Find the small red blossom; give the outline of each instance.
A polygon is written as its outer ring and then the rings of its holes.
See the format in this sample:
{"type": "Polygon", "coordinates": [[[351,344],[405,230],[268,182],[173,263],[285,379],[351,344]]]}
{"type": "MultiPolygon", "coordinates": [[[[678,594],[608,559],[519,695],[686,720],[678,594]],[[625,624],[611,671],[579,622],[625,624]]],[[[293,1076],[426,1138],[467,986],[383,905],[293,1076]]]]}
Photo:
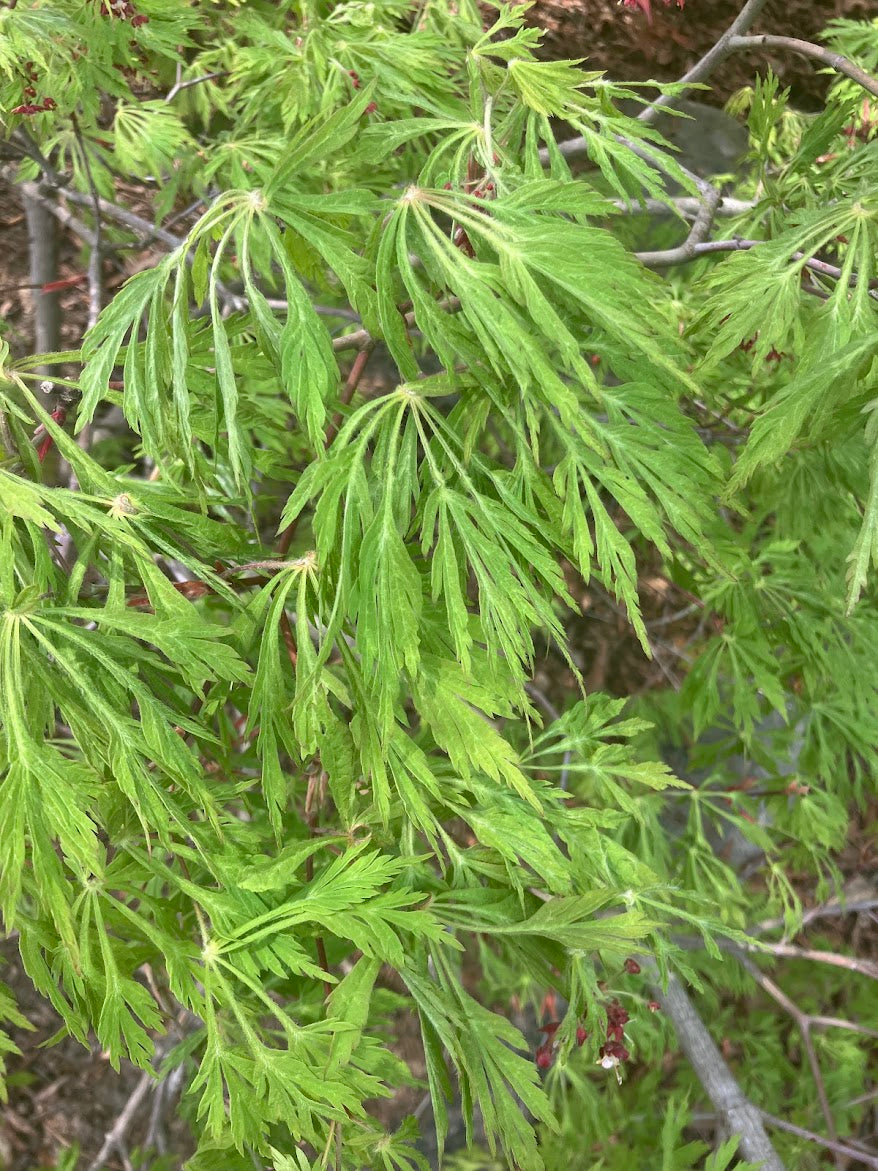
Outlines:
{"type": "Polygon", "coordinates": [[[661,1007],[658,1001],[651,1000],[647,1003],[647,1007],[650,1012],[653,1013],[659,1012],[661,1007]]]}
{"type": "Polygon", "coordinates": [[[54,99],[50,97],[43,98],[42,108],[48,111],[53,110],[57,107],[57,103],[54,99]]]}
{"type": "Polygon", "coordinates": [[[630,1059],[630,1054],[626,1047],[619,1041],[608,1041],[599,1049],[599,1057],[604,1060],[609,1059],[614,1062],[624,1062],[630,1059]]]}
{"type": "Polygon", "coordinates": [[[44,108],[42,106],[29,103],[24,103],[12,108],[11,113],[14,114],[26,115],[28,116],[43,112],[44,108]]]}
{"type": "Polygon", "coordinates": [[[624,968],[627,973],[631,975],[636,975],[641,972],[641,968],[638,962],[629,956],[624,963],[624,968]]]}
{"type": "Polygon", "coordinates": [[[773,346],[771,347],[765,358],[765,362],[779,362],[788,355],[779,351],[773,346]]]}
{"type": "Polygon", "coordinates": [[[360,89],[361,83],[358,73],[354,70],[349,70],[347,75],[351,78],[352,84],[354,89],[360,89]]]}
{"type": "Polygon", "coordinates": [[[28,85],[23,91],[24,96],[30,98],[36,97],[37,90],[32,86],[28,85]]]}
{"type": "Polygon", "coordinates": [[[546,1023],[546,1024],[539,1026],[539,1031],[546,1034],[547,1038],[553,1038],[560,1026],[561,1021],[554,1020],[546,1023]]]}
{"type": "Polygon", "coordinates": [[[539,1046],[536,1051],[535,1058],[537,1067],[542,1070],[546,1070],[553,1064],[554,1056],[552,1046],[547,1042],[539,1046]]]}
{"type": "Polygon", "coordinates": [[[374,113],[377,109],[377,103],[373,101],[368,104],[363,113],[367,115],[374,113]]]}
{"type": "Polygon", "coordinates": [[[578,1026],[576,1032],[576,1042],[577,1046],[581,1047],[589,1035],[583,1026],[578,1026]]]}
{"type": "Polygon", "coordinates": [[[622,1026],[628,1022],[630,1018],[626,1009],[622,1006],[618,1000],[614,1000],[608,1004],[606,1009],[608,1024],[614,1026],[618,1025],[622,1026]]]}
{"type": "MultiPolygon", "coordinates": [[[[42,463],[54,443],[54,439],[52,435],[47,433],[44,426],[40,424],[35,433],[34,438],[39,438],[41,434],[44,436],[38,446],[36,454],[39,462],[42,463]]],[[[63,425],[66,419],[67,412],[65,407],[62,405],[55,408],[51,413],[51,417],[59,426],[63,425]]]]}
{"type": "Polygon", "coordinates": [[[149,17],[142,14],[132,16],[131,23],[132,28],[137,28],[149,22],[149,17]]]}
{"type": "Polygon", "coordinates": [[[616,999],[607,1006],[607,1041],[621,1042],[624,1035],[624,1026],[630,1019],[628,1013],[616,999]]]}
{"type": "Polygon", "coordinates": [[[792,779],[785,790],[788,795],[795,796],[802,796],[807,795],[810,791],[810,786],[802,783],[796,779],[792,779]]]}
{"type": "Polygon", "coordinates": [[[454,238],[454,245],[470,258],[474,258],[475,252],[472,243],[468,234],[463,228],[458,228],[455,233],[454,238]]]}

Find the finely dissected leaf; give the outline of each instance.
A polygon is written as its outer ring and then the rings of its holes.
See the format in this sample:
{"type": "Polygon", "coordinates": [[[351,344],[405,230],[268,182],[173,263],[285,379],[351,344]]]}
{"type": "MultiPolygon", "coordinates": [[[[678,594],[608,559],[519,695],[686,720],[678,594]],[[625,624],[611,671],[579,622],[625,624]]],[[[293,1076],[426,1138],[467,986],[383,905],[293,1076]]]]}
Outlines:
{"type": "Polygon", "coordinates": [[[807,418],[821,410],[837,409],[851,394],[863,372],[863,364],[875,354],[878,343],[871,337],[843,347],[827,359],[815,356],[810,365],[801,375],[790,380],[773,399],[753,427],[749,441],[736,465],[728,489],[730,494],[746,483],[757,467],[773,462],[785,454],[802,431],[807,418]]]}
{"type": "Polygon", "coordinates": [[[472,773],[483,773],[496,782],[505,783],[535,807],[539,808],[537,797],[521,768],[517,755],[512,747],[491,724],[488,715],[482,713],[473,705],[486,700],[485,692],[465,677],[454,662],[440,660],[422,661],[422,679],[417,690],[420,710],[438,744],[447,752],[454,767],[466,778],[472,773]]]}
{"type": "MultiPolygon", "coordinates": [[[[753,989],[718,937],[746,947],[780,921],[789,937],[847,875],[850,809],[868,809],[876,770],[878,491],[875,400],[878,227],[873,116],[852,76],[835,77],[824,114],[802,114],[771,72],[732,102],[749,135],[748,165],[727,176],[712,220],[700,203],[715,184],[682,168],[643,106],[687,97],[683,84],[625,84],[552,55],[525,4],[498,4],[487,29],[477,1],[181,5],[172,0],[110,5],[43,0],[0,10],[0,98],[8,112],[33,88],[39,109],[9,114],[3,128],[25,205],[56,191],[60,231],[83,247],[78,265],[33,291],[37,321],[60,293],[67,333],[103,303],[81,349],[19,356],[20,332],[0,339],[0,910],[27,976],[74,1039],[146,1069],[163,1032],[174,1038],[156,1073],[180,1081],[197,1169],[426,1171],[416,1132],[429,1103],[391,1132],[370,1102],[416,1092],[420,1044],[440,1149],[453,1129],[466,1131],[461,1165],[584,1166],[731,1166],[736,1138],[713,1152],[692,1138],[686,1063],[661,1063],[672,1038],[632,957],[645,953],[695,986],[731,1047],[742,1049],[759,1108],[812,1124],[814,1085],[771,1013],[739,1015],[753,989]]],[[[861,1129],[864,1039],[849,1028],[815,1040],[833,1134],[861,1129]]],[[[875,73],[878,56],[872,24],[844,18],[827,34],[833,53],[875,73]]],[[[819,989],[801,963],[784,969],[785,992],[815,1021],[834,994],[831,964],[819,989]]],[[[808,1140],[779,1131],[780,1156],[798,1166],[808,1140]]],[[[15,1096],[28,1090],[9,1038],[0,1031],[15,1096]]],[[[855,1020],[871,1008],[856,980],[844,992],[855,1020]]],[[[23,1024],[0,985],[0,1017],[23,1024]]]]}

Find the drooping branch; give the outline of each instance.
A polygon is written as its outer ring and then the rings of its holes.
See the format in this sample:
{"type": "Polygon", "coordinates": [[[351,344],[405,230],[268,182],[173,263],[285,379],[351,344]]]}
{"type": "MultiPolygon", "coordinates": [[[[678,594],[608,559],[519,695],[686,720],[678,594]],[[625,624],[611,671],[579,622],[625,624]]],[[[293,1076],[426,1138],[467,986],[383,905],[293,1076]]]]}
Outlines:
{"type": "Polygon", "coordinates": [[[748,36],[732,36],[728,43],[728,52],[762,48],[774,48],[784,50],[816,61],[847,77],[855,82],[872,95],[878,97],[878,80],[857,66],[846,57],[822,46],[796,38],[779,35],[760,34],[748,36]]]}
{"type": "MultiPolygon", "coordinates": [[[[648,268],[659,269],[693,261],[708,255],[728,252],[745,251],[757,248],[766,242],[735,237],[725,240],[693,240],[694,226],[685,243],[675,248],[654,252],[646,251],[633,254],[648,268]]],[[[843,274],[840,267],[797,251],[790,254],[790,261],[801,261],[804,267],[820,275],[839,280],[843,274]]],[[[878,299],[878,281],[873,279],[869,284],[869,295],[878,299]]],[[[856,285],[859,279],[858,274],[852,273],[849,279],[850,285],[856,285]]]]}

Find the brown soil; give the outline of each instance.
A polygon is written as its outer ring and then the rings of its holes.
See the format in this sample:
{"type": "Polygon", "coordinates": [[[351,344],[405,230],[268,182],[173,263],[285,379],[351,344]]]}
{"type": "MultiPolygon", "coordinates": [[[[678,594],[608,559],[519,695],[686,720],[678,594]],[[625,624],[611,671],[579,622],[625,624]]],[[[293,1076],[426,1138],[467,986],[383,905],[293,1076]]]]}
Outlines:
{"type": "MultiPolygon", "coordinates": [[[[7,1059],[9,1100],[0,1110],[0,1167],[5,1171],[39,1171],[43,1168],[54,1168],[61,1153],[75,1145],[81,1150],[80,1167],[86,1167],[96,1155],[142,1076],[141,1071],[124,1061],[117,1073],[96,1045],[87,1048],[68,1036],[52,1046],[42,1047],[61,1029],[61,1022],[51,1006],[36,993],[21,965],[14,939],[0,943],[0,979],[12,991],[21,1012],[33,1027],[33,1031],[5,1027],[22,1054],[7,1059]]],[[[175,1120],[172,1106],[166,1113],[167,1134],[172,1149],[180,1153],[180,1165],[192,1147],[184,1125],[175,1120]]],[[[127,1135],[126,1148],[131,1153],[142,1143],[150,1117],[152,1098],[148,1096],[127,1135]]],[[[124,1171],[125,1164],[117,1151],[104,1164],[108,1171],[124,1171]]]]}
{"type": "MultiPolygon", "coordinates": [[[[612,77],[622,80],[678,80],[716,41],[742,8],[742,0],[686,0],[683,8],[652,0],[652,21],[638,8],[624,8],[618,0],[537,0],[527,16],[530,24],[547,29],[544,44],[546,57],[587,57],[587,67],[603,69],[612,77]]],[[[829,81],[814,62],[774,51],[761,51],[757,54],[739,54],[726,61],[711,80],[712,92],[702,91],[698,99],[721,104],[739,88],[752,84],[755,73],[771,66],[784,86],[790,86],[792,103],[804,109],[819,107],[829,81]]],[[[865,19],[875,16],[874,0],[770,0],[753,32],[791,35],[816,42],[829,21],[837,17],[865,19]]]]}

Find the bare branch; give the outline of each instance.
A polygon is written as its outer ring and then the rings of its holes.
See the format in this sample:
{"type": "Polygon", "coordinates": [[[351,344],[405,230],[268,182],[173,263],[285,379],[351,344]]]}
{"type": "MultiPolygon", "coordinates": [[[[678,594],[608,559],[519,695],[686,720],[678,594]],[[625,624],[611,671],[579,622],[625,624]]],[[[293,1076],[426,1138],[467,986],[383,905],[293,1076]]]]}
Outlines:
{"type": "MultiPolygon", "coordinates": [[[[67,228],[89,245],[93,239],[93,234],[86,224],[71,213],[63,204],[58,202],[55,196],[55,189],[49,185],[30,181],[18,182],[15,176],[15,168],[0,168],[0,178],[12,185],[19,188],[23,196],[39,201],[48,212],[63,226],[67,228]]],[[[42,287],[42,283],[31,282],[28,287],[42,287]]]]}
{"type": "MultiPolygon", "coordinates": [[[[633,254],[648,268],[664,268],[683,263],[687,263],[708,255],[719,253],[751,250],[767,242],[735,237],[725,240],[700,241],[692,239],[695,230],[694,226],[685,243],[673,249],[651,252],[638,252],[633,254]]],[[[843,276],[841,268],[797,251],[790,254],[790,261],[802,261],[804,267],[818,274],[837,280],[843,276]]],[[[869,284],[869,295],[878,300],[878,280],[873,279],[869,284]]],[[[849,284],[856,285],[859,279],[858,274],[852,273],[849,284]]]]}
{"type": "MultiPolygon", "coordinates": [[[[811,1035],[811,1029],[815,1022],[813,1017],[799,1008],[786,993],[750,959],[740,949],[728,948],[756,983],[789,1014],[798,1027],[811,1071],[821,1110],[830,1140],[834,1142],[838,1137],[822,1074],[811,1035]]],[[[836,1157],[837,1167],[843,1166],[836,1157]]]]}
{"type": "MultiPolygon", "coordinates": [[[[728,29],[711,48],[680,80],[681,84],[693,84],[706,81],[733,50],[730,46],[732,40],[745,34],[756,21],[768,0],[748,0],[728,29]]],[[[661,109],[674,105],[683,95],[662,94],[639,114],[639,121],[652,122],[661,109]]]]}
{"type": "Polygon", "coordinates": [[[761,1115],[764,1121],[770,1126],[798,1136],[825,1148],[840,1156],[851,1159],[867,1167],[878,1168],[878,1156],[864,1149],[836,1140],[831,1140],[812,1131],[799,1127],[761,1110],[761,1115]]]}
{"type": "Polygon", "coordinates": [[[761,34],[750,36],[732,36],[728,42],[728,52],[758,48],[778,48],[814,60],[842,74],[855,82],[872,95],[878,97],[878,80],[857,66],[844,56],[817,44],[791,37],[776,35],[761,34]]]}
{"type": "MultiPolygon", "coordinates": [[[[612,200],[612,204],[620,211],[626,214],[672,215],[676,212],[694,219],[703,206],[702,200],[691,197],[677,197],[666,200],[656,199],[646,199],[638,201],[612,200]]],[[[716,217],[735,216],[752,210],[758,205],[756,200],[742,200],[727,196],[722,196],[715,210],[716,217]]]]}
{"type": "Polygon", "coordinates": [[[669,975],[667,991],[661,988],[656,962],[647,959],[645,965],[651,972],[650,979],[664,1012],[674,1026],[682,1049],[729,1134],[741,1135],[740,1154],[747,1160],[760,1163],[763,1171],[784,1171],[784,1166],[763,1127],[761,1113],[747,1098],[725,1061],[679,979],[673,975],[669,975]]]}
{"type": "MultiPolygon", "coordinates": [[[[33,285],[34,325],[34,345],[37,353],[48,353],[60,350],[60,311],[59,294],[55,292],[43,292],[43,287],[57,280],[58,241],[55,221],[41,199],[35,197],[36,184],[28,184],[21,192],[27,226],[30,269],[30,279],[33,285]]],[[[52,370],[48,367],[41,367],[39,373],[51,374],[52,370]]]]}
{"type": "Polygon", "coordinates": [[[107,1133],[100,1149],[86,1171],[100,1171],[105,1167],[107,1159],[124,1144],[127,1135],[154,1079],[150,1072],[145,1072],[141,1077],[113,1126],[107,1133]]]}
{"type": "Polygon", "coordinates": [[[181,71],[178,66],[178,74],[175,83],[164,99],[166,103],[170,103],[177,95],[181,91],[211,80],[228,75],[228,71],[219,71],[207,74],[199,77],[186,80],[182,80],[180,75],[181,71]]]}
{"type": "MultiPolygon", "coordinates": [[[[858,879],[847,886],[841,897],[832,899],[804,912],[801,921],[802,928],[813,922],[822,918],[831,918],[868,912],[878,909],[878,893],[874,893],[874,886],[863,879],[858,879]]],[[[748,934],[756,936],[785,927],[786,923],[782,916],[762,921],[748,930],[748,934]]]]}
{"type": "Polygon", "coordinates": [[[659,252],[645,252],[636,254],[646,267],[669,267],[675,264],[686,263],[697,258],[700,248],[704,245],[711,228],[721,196],[719,191],[711,187],[705,194],[701,206],[686,240],[676,248],[659,252]]]}
{"type": "Polygon", "coordinates": [[[868,960],[837,953],[799,947],[784,943],[763,943],[752,945],[753,950],[767,951],[776,956],[814,961],[843,968],[878,981],[878,963],[868,960]]]}

